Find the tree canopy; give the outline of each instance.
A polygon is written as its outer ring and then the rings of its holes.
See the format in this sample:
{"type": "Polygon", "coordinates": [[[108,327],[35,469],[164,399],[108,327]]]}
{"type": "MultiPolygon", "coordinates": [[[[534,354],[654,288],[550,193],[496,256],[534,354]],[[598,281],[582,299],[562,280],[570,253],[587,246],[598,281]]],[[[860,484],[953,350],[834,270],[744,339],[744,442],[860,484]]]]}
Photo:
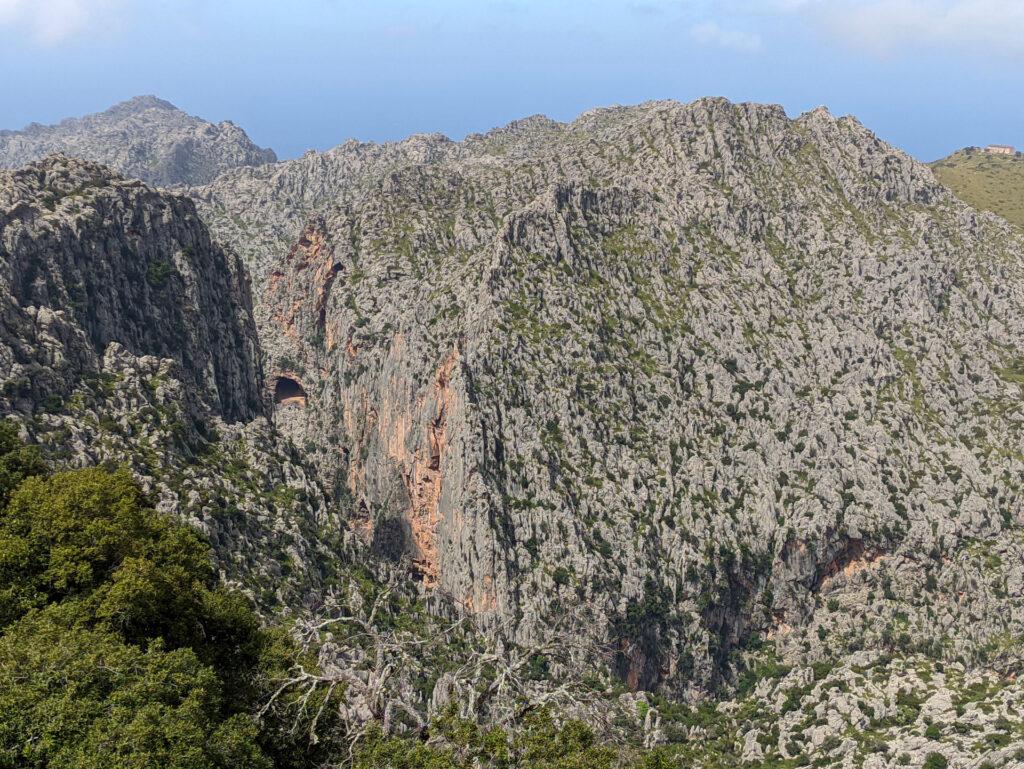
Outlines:
{"type": "Polygon", "coordinates": [[[6,425],[0,429],[0,633],[0,766],[82,769],[114,767],[192,769],[274,766],[272,751],[254,716],[262,682],[279,663],[279,634],[264,629],[245,598],[218,586],[208,547],[197,533],[150,508],[128,472],[92,468],[47,474],[37,452],[19,442],[6,425]]]}

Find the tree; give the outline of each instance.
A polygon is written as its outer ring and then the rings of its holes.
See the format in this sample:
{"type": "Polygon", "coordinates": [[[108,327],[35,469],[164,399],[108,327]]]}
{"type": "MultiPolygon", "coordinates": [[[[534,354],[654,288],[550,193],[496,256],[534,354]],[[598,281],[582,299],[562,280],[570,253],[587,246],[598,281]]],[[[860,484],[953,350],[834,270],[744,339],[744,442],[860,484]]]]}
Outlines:
{"type": "Polygon", "coordinates": [[[26,445],[20,441],[13,423],[7,420],[0,420],[0,511],[5,508],[11,494],[26,477],[45,474],[46,468],[37,449],[26,445]]]}
{"type": "Polygon", "coordinates": [[[112,767],[191,769],[298,766],[313,758],[293,749],[295,741],[253,715],[267,695],[263,687],[287,665],[292,651],[283,632],[265,630],[244,597],[218,586],[208,547],[196,532],[151,509],[128,473],[94,468],[57,473],[47,478],[36,454],[12,444],[10,432],[0,430],[0,482],[7,507],[0,516],[0,766],[93,769],[112,767]]]}
{"type": "Polygon", "coordinates": [[[257,722],[241,713],[232,713],[225,696],[225,686],[211,667],[202,663],[191,648],[169,649],[157,639],[144,648],[124,642],[117,634],[105,629],[91,629],[77,624],[68,608],[55,604],[18,620],[0,639],[0,765],[57,769],[103,769],[132,766],[141,769],[215,769],[241,766],[268,769],[273,765],[257,743],[257,722]]]}

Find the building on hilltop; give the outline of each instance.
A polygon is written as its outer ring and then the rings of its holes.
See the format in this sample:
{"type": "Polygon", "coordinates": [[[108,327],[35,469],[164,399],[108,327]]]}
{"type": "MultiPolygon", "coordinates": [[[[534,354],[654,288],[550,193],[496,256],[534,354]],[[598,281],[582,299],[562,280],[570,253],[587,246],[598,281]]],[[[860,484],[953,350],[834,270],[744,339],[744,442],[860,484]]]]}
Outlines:
{"type": "Polygon", "coordinates": [[[985,152],[991,154],[996,154],[1011,155],[1015,154],[1015,149],[1013,146],[1003,145],[990,145],[985,148],[985,152]]]}

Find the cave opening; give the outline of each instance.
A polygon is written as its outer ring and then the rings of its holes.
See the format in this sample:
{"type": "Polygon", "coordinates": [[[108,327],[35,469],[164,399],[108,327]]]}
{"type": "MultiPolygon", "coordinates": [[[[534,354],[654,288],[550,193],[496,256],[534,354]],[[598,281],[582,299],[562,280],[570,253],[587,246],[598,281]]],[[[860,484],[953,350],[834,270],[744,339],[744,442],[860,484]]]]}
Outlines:
{"type": "Polygon", "coordinates": [[[303,387],[296,379],[286,376],[279,376],[275,378],[274,393],[274,399],[276,404],[289,404],[293,403],[305,405],[306,401],[306,393],[303,387]]]}

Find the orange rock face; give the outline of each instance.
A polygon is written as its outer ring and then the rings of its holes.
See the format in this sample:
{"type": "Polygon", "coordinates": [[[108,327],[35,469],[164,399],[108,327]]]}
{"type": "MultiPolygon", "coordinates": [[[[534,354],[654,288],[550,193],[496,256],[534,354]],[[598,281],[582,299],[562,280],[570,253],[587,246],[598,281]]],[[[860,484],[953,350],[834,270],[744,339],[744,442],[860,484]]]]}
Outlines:
{"type": "Polygon", "coordinates": [[[440,577],[438,541],[438,531],[441,520],[439,505],[443,481],[442,458],[448,443],[447,421],[453,396],[450,384],[451,375],[458,358],[455,349],[445,359],[437,370],[432,390],[433,404],[423,404],[420,414],[426,406],[436,415],[429,424],[425,451],[421,450],[411,457],[405,457],[406,467],[403,476],[411,501],[411,507],[408,518],[413,540],[413,566],[427,588],[436,587],[440,577]]]}
{"type": "MultiPolygon", "coordinates": [[[[449,419],[455,396],[451,378],[459,359],[458,350],[452,349],[440,363],[428,388],[417,397],[410,397],[406,384],[396,379],[389,382],[377,407],[371,405],[365,392],[347,397],[343,405],[343,419],[346,430],[359,443],[365,443],[372,435],[396,466],[409,501],[409,507],[401,515],[408,525],[410,540],[407,544],[415,574],[426,588],[435,588],[440,580],[439,534],[443,518],[440,503],[444,480],[444,458],[450,442],[449,419]]],[[[359,498],[367,485],[367,467],[356,458],[348,464],[347,485],[354,496],[359,498]]],[[[363,510],[352,523],[353,529],[366,541],[372,540],[375,528],[369,510],[363,510]]],[[[492,606],[495,597],[479,596],[479,603],[492,606]]],[[[402,340],[399,334],[393,342],[399,348],[402,340]]],[[[348,456],[358,456],[358,449],[353,449],[348,456]]]]}
{"type": "Polygon", "coordinates": [[[271,308],[271,320],[288,336],[295,339],[318,333],[324,335],[328,352],[334,346],[334,335],[326,326],[326,308],[333,284],[342,267],[335,259],[334,250],[322,221],[314,220],[308,225],[285,259],[287,270],[277,269],[270,273],[265,291],[267,306],[271,308]],[[312,319],[316,326],[312,329],[301,329],[301,319],[312,319]]]}

